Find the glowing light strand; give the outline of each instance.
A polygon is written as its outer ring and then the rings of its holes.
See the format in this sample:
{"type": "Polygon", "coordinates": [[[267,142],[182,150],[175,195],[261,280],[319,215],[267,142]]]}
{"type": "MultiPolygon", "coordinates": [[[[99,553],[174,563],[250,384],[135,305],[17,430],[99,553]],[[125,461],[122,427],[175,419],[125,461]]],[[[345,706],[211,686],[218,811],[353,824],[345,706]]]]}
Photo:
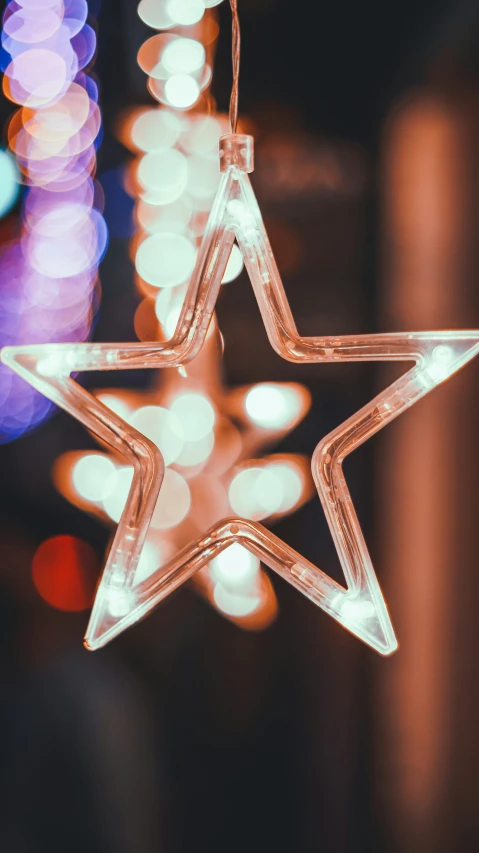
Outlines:
{"type": "Polygon", "coordinates": [[[253,168],[253,139],[243,135],[229,135],[220,142],[222,178],[204,235],[181,315],[172,339],[166,343],[88,344],[56,344],[5,348],[1,354],[2,361],[130,461],[134,468],[132,486],[107,560],[84,641],[89,649],[98,648],[148,613],[162,599],[233,543],[240,543],[340,623],[381,654],[391,654],[398,645],[342,471],[344,458],[471,360],[479,351],[479,330],[327,337],[303,337],[298,334],[248,174],[253,168]],[[140,585],[133,587],[136,568],[163,479],[164,464],[158,449],[68,376],[72,371],[168,367],[181,365],[196,356],[205,339],[234,239],[239,242],[271,346],[282,358],[295,363],[413,361],[415,366],[317,444],[311,469],[342,566],[348,588],[342,587],[259,524],[237,519],[223,520],[140,585]]]}

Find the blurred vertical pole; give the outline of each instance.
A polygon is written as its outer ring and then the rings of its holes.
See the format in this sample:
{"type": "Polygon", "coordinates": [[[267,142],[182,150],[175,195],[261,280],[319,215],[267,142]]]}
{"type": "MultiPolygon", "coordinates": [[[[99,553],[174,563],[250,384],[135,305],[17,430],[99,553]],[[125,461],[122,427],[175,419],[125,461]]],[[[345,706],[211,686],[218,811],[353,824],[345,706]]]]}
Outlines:
{"type": "MultiPolygon", "coordinates": [[[[377,472],[378,500],[377,522],[379,548],[378,563],[386,587],[393,619],[401,643],[399,653],[377,670],[380,698],[376,728],[378,739],[378,793],[386,810],[387,830],[391,837],[387,850],[411,853],[441,853],[455,849],[454,808],[451,803],[454,756],[458,734],[455,730],[455,661],[459,652],[456,627],[462,596],[460,580],[475,570],[472,556],[477,542],[474,526],[464,524],[464,514],[474,487],[468,443],[475,440],[470,410],[473,399],[475,370],[461,373],[389,427],[380,440],[377,472]]],[[[381,328],[386,331],[475,327],[474,304],[472,213],[473,207],[472,155],[465,100],[455,98],[454,103],[425,92],[414,95],[391,115],[385,136],[383,182],[383,208],[385,224],[385,259],[381,328]]]]}

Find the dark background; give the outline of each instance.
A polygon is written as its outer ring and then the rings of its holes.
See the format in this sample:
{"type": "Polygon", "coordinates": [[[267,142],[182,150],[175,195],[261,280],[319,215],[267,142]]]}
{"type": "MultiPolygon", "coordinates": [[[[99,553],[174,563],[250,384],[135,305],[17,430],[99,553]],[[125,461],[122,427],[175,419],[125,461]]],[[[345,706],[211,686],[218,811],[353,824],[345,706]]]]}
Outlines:
{"type": "MultiPolygon", "coordinates": [[[[62,412],[31,434],[0,448],[0,721],[1,849],[7,853],[150,853],[289,852],[368,853],[473,851],[479,849],[477,713],[477,557],[477,368],[469,366],[452,398],[439,389],[436,408],[415,422],[407,475],[412,497],[384,487],[383,471],[398,458],[393,425],[390,445],[380,436],[346,463],[347,477],[404,648],[392,659],[380,659],[278,578],[272,579],[281,605],[278,620],[263,633],[246,633],[226,621],[183,587],[146,620],[94,655],[81,647],[87,616],[54,611],[38,597],[31,582],[31,558],[40,540],[62,533],[83,537],[102,555],[109,532],[61,498],[51,482],[51,465],[59,452],[95,446],[80,425],[62,412]],[[433,457],[426,498],[438,490],[455,496],[440,512],[457,519],[457,550],[438,580],[450,606],[437,610],[437,597],[427,587],[422,610],[410,609],[422,563],[408,571],[408,551],[397,554],[398,571],[387,558],[392,526],[421,484],[422,443],[435,428],[444,428],[452,473],[438,486],[444,456],[433,457]],[[444,643],[439,661],[428,650],[438,636],[444,643]],[[413,626],[427,613],[423,634],[413,626]],[[450,416],[465,429],[443,426],[450,416]]],[[[459,111],[470,141],[465,183],[470,189],[461,246],[470,261],[466,272],[451,284],[452,325],[479,326],[475,279],[477,73],[479,69],[479,4],[476,0],[379,2],[293,3],[282,0],[239,0],[243,39],[240,109],[252,122],[258,142],[258,165],[253,179],[281,268],[281,240],[273,240],[278,221],[295,232],[302,260],[284,276],[299,329],[306,334],[390,331],[401,326],[401,300],[392,298],[386,194],[387,131],[400,105],[425,96],[459,111]],[[275,189],[276,140],[281,137],[302,142],[321,162],[333,155],[340,177],[333,185],[325,177],[313,194],[295,190],[294,159],[291,186],[275,189]]],[[[103,0],[98,15],[98,52],[94,70],[99,82],[105,132],[97,174],[104,183],[111,244],[101,268],[103,295],[95,336],[96,340],[134,340],[133,315],[137,303],[126,235],[130,209],[127,197],[119,197],[113,176],[129,155],[112,134],[115,118],[122,107],[149,102],[143,74],[135,63],[138,47],[151,33],[137,17],[135,0],[103,0]]],[[[285,364],[271,351],[245,274],[224,292],[218,310],[225,341],[225,379],[232,385],[272,379],[294,379],[310,386],[315,401],[307,417],[281,448],[311,454],[318,440],[366,401],[385,380],[380,368],[355,366],[301,367],[285,364]]],[[[274,528],[278,535],[339,580],[338,562],[317,501],[274,528]]],[[[212,88],[220,110],[227,108],[230,80],[229,10],[226,1],[219,8],[221,28],[212,88]]],[[[109,374],[107,385],[148,387],[147,373],[109,374]]],[[[411,321],[429,329],[450,322],[418,311],[411,321]]],[[[11,103],[0,100],[2,125],[12,111],[11,103]]],[[[97,388],[102,379],[91,375],[84,383],[97,388]]],[[[399,542],[408,541],[407,513],[399,542]]],[[[431,524],[441,542],[441,520],[431,524]]]]}

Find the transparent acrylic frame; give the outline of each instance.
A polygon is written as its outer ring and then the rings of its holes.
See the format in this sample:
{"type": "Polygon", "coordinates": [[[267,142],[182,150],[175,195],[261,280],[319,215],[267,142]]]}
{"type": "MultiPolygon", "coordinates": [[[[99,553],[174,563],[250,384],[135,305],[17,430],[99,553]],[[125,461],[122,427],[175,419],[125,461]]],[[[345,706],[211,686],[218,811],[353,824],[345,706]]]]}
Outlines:
{"type": "Polygon", "coordinates": [[[4,347],[0,359],[55,404],[64,409],[126,459],[134,468],[133,482],[100,581],[85,638],[87,649],[98,649],[144,616],[161,601],[233,542],[239,542],[351,632],[381,654],[388,655],[397,649],[397,641],[342,471],[342,463],[346,456],[476,356],[479,351],[479,330],[326,337],[302,337],[298,334],[248,174],[253,168],[253,139],[247,135],[231,134],[220,140],[221,179],[176,329],[171,341],[154,343],[75,343],[4,347]],[[119,370],[181,366],[196,356],[203,345],[217,300],[223,276],[235,238],[240,246],[270,343],[281,358],[298,363],[393,361],[414,362],[413,367],[318,443],[312,459],[312,473],[345,576],[345,589],[259,524],[237,518],[221,521],[139,585],[134,583],[136,569],[164,476],[164,461],[156,446],[72,379],[69,374],[82,371],[119,370]]]}

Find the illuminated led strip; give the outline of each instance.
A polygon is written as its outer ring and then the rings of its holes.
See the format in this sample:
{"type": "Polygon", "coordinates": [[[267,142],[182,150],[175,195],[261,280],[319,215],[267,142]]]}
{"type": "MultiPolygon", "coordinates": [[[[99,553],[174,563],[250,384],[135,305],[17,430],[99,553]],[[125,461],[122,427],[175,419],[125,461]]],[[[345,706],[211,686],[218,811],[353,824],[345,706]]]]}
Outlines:
{"type": "MultiPolygon", "coordinates": [[[[93,179],[96,167],[96,145],[101,126],[97,85],[84,71],[92,62],[96,47],[96,34],[87,22],[88,6],[85,0],[26,0],[21,4],[9,2],[3,17],[2,43],[4,62],[3,90],[7,97],[21,106],[10,120],[8,130],[9,148],[15,157],[27,188],[22,203],[21,237],[3,248],[0,257],[0,275],[4,283],[0,292],[1,344],[18,344],[32,339],[38,343],[87,340],[96,307],[97,266],[106,248],[107,231],[101,212],[101,197],[93,179]]],[[[0,424],[0,440],[7,441],[35,426],[44,419],[52,407],[40,396],[15,379],[1,367],[0,372],[0,393],[3,403],[0,424]]]]}

